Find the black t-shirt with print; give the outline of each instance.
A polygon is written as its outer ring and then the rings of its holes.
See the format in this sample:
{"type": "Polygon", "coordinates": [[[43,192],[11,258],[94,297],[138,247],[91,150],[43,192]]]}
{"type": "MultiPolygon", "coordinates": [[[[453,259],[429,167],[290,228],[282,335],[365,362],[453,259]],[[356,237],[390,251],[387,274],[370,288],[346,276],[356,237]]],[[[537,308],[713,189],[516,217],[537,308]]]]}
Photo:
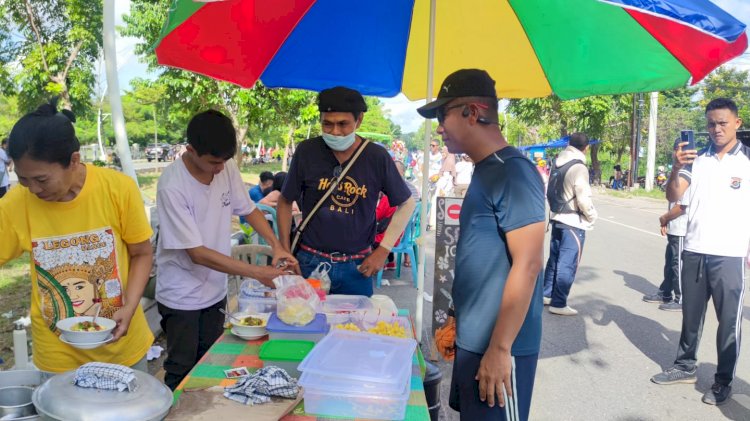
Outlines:
{"type": "MultiPolygon", "coordinates": [[[[409,190],[386,149],[369,142],[357,160],[341,182],[337,190],[328,197],[305,229],[301,241],[305,245],[326,252],[357,253],[373,244],[376,228],[375,212],[380,191],[388,196],[391,204],[396,206],[404,203],[411,195],[409,190]]],[[[297,202],[305,218],[330,186],[335,169],[339,164],[332,151],[320,136],[303,141],[297,148],[281,193],[288,200],[297,202]]],[[[340,166],[346,168],[348,161],[340,166]]]]}

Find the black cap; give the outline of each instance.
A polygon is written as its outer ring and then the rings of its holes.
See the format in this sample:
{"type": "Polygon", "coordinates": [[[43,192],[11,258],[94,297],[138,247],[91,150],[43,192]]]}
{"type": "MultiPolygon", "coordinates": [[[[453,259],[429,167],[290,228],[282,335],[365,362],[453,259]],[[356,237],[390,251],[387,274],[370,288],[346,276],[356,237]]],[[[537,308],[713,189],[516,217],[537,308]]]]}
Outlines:
{"type": "Polygon", "coordinates": [[[321,91],[318,96],[318,107],[320,112],[349,112],[358,113],[367,111],[367,106],[362,96],[358,91],[344,87],[339,86],[321,91]]]}
{"type": "Polygon", "coordinates": [[[497,98],[495,87],[495,82],[486,71],[478,69],[461,69],[447,76],[441,87],[436,100],[425,105],[417,109],[420,115],[426,118],[435,118],[438,109],[455,98],[466,97],[486,97],[497,98]]]}

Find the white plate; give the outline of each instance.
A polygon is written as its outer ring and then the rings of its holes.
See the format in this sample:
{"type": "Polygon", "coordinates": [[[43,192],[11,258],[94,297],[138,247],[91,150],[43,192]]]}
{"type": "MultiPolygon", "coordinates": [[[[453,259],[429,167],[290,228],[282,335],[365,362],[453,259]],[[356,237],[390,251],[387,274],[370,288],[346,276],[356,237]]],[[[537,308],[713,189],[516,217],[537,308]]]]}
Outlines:
{"type": "Polygon", "coordinates": [[[234,327],[231,329],[231,333],[240,338],[246,340],[253,340],[261,338],[267,335],[267,333],[265,333],[257,335],[242,335],[238,333],[234,327]]]}
{"type": "Polygon", "coordinates": [[[111,334],[103,341],[88,343],[77,343],[68,341],[62,333],[59,338],[61,341],[76,348],[85,350],[97,348],[109,342],[113,339],[113,335],[111,334]]]}

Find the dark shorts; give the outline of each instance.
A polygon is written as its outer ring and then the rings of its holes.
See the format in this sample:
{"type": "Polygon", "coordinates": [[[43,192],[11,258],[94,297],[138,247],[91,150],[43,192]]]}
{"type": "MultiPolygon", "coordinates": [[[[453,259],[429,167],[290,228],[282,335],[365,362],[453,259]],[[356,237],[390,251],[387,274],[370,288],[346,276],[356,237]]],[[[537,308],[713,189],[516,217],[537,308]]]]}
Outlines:
{"type": "Polygon", "coordinates": [[[449,401],[450,407],[459,412],[461,421],[485,420],[490,421],[528,421],[537,363],[538,354],[513,357],[514,365],[512,377],[513,389],[513,397],[507,401],[505,407],[498,406],[497,401],[494,407],[489,407],[487,403],[480,401],[478,383],[475,377],[481,361],[482,355],[457,348],[454,362],[449,401]]]}

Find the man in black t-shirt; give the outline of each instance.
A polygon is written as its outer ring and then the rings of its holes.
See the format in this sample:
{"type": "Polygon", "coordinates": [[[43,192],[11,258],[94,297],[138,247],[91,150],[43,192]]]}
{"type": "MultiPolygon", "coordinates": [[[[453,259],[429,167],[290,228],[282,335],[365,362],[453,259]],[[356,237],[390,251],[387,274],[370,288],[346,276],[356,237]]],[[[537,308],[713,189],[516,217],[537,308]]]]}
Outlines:
{"type": "Polygon", "coordinates": [[[304,221],[331,186],[338,180],[337,187],[313,215],[301,236],[296,254],[301,274],[306,277],[322,262],[331,263],[331,294],[373,295],[372,276],[382,268],[389,252],[403,231],[415,207],[415,201],[387,151],[355,134],[362,122],[367,105],[359,92],[342,87],[323,90],[318,97],[322,135],[302,142],[297,148],[279,199],[277,210],[280,238],[285,247],[290,250],[291,205],[295,201],[300,205],[304,221]],[[375,212],[380,191],[386,194],[393,205],[398,207],[379,247],[372,251],[376,227],[375,212]],[[348,172],[342,176],[342,171],[360,148],[364,148],[348,172]]]}

